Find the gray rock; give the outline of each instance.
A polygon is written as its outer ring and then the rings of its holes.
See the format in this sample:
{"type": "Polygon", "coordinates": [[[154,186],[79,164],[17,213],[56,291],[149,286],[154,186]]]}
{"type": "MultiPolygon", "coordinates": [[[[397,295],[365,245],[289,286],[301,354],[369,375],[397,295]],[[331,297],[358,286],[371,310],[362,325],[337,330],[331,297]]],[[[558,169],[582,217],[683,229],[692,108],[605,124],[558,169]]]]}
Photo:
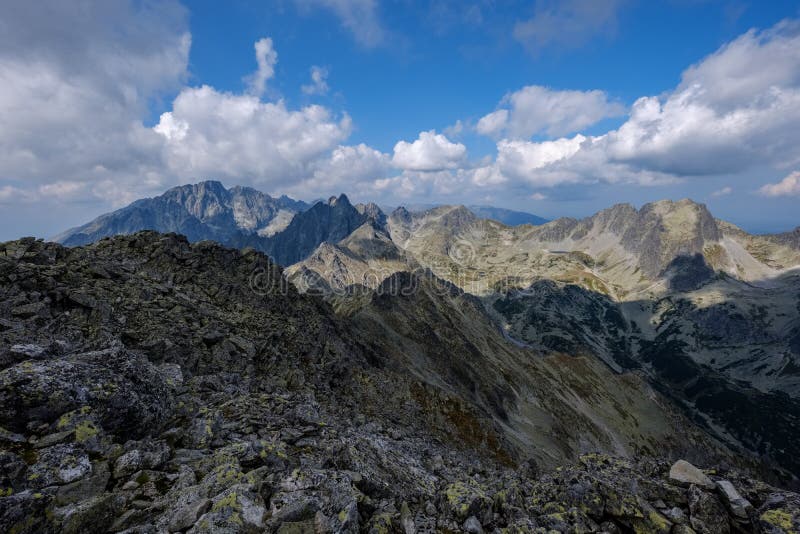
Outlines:
{"type": "Polygon", "coordinates": [[[687,523],[687,519],[686,515],[682,509],[677,507],[672,508],[664,511],[664,515],[673,523],[677,525],[683,524],[687,523]]]}
{"type": "Polygon", "coordinates": [[[264,527],[264,522],[266,511],[262,497],[244,485],[235,485],[212,499],[210,510],[201,516],[189,532],[194,534],[205,533],[252,531],[261,531],[264,527]]]}
{"type": "Polygon", "coordinates": [[[690,525],[698,534],[728,534],[730,531],[730,524],[726,510],[724,506],[716,496],[693,485],[689,490],[690,525]]]}
{"type": "Polygon", "coordinates": [[[737,517],[745,520],[749,519],[749,513],[753,508],[752,504],[739,493],[730,481],[726,480],[718,480],[717,485],[723,501],[727,504],[732,513],[737,517]]]}
{"type": "Polygon", "coordinates": [[[604,521],[599,525],[602,532],[608,534],[622,534],[622,532],[618,525],[610,521],[604,521]]]}
{"type": "Polygon", "coordinates": [[[5,496],[21,490],[25,487],[25,473],[27,469],[27,465],[20,456],[9,451],[4,451],[0,450],[0,496],[5,496]]]}
{"type": "Polygon", "coordinates": [[[83,245],[117,234],[130,234],[141,230],[152,229],[162,232],[175,232],[185,235],[192,241],[209,239],[240,246],[245,244],[258,245],[264,240],[258,237],[258,231],[270,228],[274,231],[282,230],[288,221],[284,214],[291,216],[308,208],[307,204],[284,197],[275,198],[250,188],[237,186],[226,190],[220,182],[207,181],[201,183],[176,187],[157,197],[138,201],[124,208],[102,216],[80,227],[71,229],[56,237],[56,240],[70,246],[83,245]]]}
{"type": "Polygon", "coordinates": [[[109,350],[80,354],[58,359],[38,361],[26,361],[0,371],[0,424],[12,431],[22,431],[25,422],[35,420],[53,424],[62,414],[88,406],[106,431],[126,436],[145,434],[159,428],[172,408],[172,393],[159,372],[144,356],[121,349],[115,348],[109,350]]]}
{"type": "Polygon", "coordinates": [[[52,492],[45,489],[39,492],[25,491],[0,498],[0,532],[27,534],[36,534],[52,530],[52,526],[44,511],[49,509],[52,502],[52,492]]]}
{"type": "Polygon", "coordinates": [[[102,532],[107,530],[111,525],[124,504],[124,499],[118,496],[107,493],[96,497],[60,508],[56,508],[54,520],[61,525],[59,531],[68,534],[82,534],[88,532],[102,532]]]}
{"type": "Polygon", "coordinates": [[[481,524],[475,516],[469,516],[464,522],[462,526],[464,531],[471,534],[483,534],[484,531],[481,524]]]}
{"type": "Polygon", "coordinates": [[[182,373],[181,366],[175,363],[163,363],[158,368],[163,375],[167,384],[172,387],[178,387],[183,385],[184,378],[182,373]]]}
{"type": "Polygon", "coordinates": [[[58,488],[55,499],[57,505],[62,506],[89,499],[100,495],[105,492],[110,476],[109,468],[106,462],[96,462],[92,464],[92,471],[90,475],[65,485],[58,488]]]}
{"type": "Polygon", "coordinates": [[[168,528],[169,532],[176,532],[186,530],[195,524],[200,517],[208,511],[212,503],[210,499],[204,497],[200,497],[194,492],[188,492],[184,497],[170,507],[170,514],[168,518],[168,528]]]}
{"type": "Polygon", "coordinates": [[[32,344],[19,344],[11,346],[10,351],[12,355],[22,357],[35,359],[40,357],[46,353],[47,349],[38,345],[32,344]]]}
{"type": "Polygon", "coordinates": [[[141,470],[150,470],[157,469],[164,465],[169,458],[170,452],[169,446],[163,441],[149,441],[145,442],[130,442],[126,443],[125,447],[127,451],[119,457],[115,463],[113,473],[115,479],[123,479],[141,470]]]}
{"type": "Polygon", "coordinates": [[[39,451],[37,461],[29,467],[26,476],[29,486],[33,488],[42,488],[50,486],[68,484],[89,475],[92,471],[92,466],[88,456],[84,450],[75,444],[59,444],[39,451]]]}
{"type": "Polygon", "coordinates": [[[412,515],[408,506],[407,502],[404,501],[401,506],[401,510],[400,515],[401,525],[405,534],[416,534],[416,529],[414,519],[412,515]]]}
{"type": "Polygon", "coordinates": [[[23,435],[9,431],[4,428],[0,427],[0,445],[17,445],[25,443],[27,440],[23,435]]]}
{"type": "Polygon", "coordinates": [[[690,463],[684,460],[679,460],[674,463],[670,469],[669,476],[671,480],[679,484],[687,486],[693,484],[711,490],[715,489],[715,484],[701,471],[690,463]]]}

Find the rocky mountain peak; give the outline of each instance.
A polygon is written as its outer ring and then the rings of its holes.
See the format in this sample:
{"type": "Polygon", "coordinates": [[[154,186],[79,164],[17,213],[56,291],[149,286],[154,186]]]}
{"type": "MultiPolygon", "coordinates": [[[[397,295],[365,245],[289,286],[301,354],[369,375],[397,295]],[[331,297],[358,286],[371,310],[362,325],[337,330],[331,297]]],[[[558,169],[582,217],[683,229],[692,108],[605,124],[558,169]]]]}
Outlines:
{"type": "Polygon", "coordinates": [[[442,215],[440,220],[442,225],[447,228],[456,229],[464,227],[473,224],[479,220],[477,216],[473,212],[463,205],[459,205],[455,206],[450,206],[448,210],[442,215]]]}
{"type": "Polygon", "coordinates": [[[350,202],[346,195],[342,194],[338,197],[331,197],[327,203],[319,202],[306,211],[295,216],[285,230],[273,236],[267,243],[265,249],[272,258],[280,264],[286,266],[299,262],[308,256],[320,243],[325,242],[335,243],[340,241],[368,220],[368,216],[359,212],[350,202]]]}
{"type": "Polygon", "coordinates": [[[350,202],[348,197],[343,193],[338,196],[331,196],[328,200],[328,205],[332,207],[339,206],[347,207],[352,205],[350,202]]]}
{"type": "Polygon", "coordinates": [[[251,188],[238,186],[227,189],[218,181],[211,180],[174,187],[158,197],[142,199],[116,211],[103,215],[85,225],[69,230],[53,239],[69,246],[84,245],[112,235],[129,234],[143,230],[154,230],[162,232],[174,232],[185,235],[191,242],[208,239],[235,246],[244,244],[261,248],[257,234],[270,235],[284,229],[295,214],[308,208],[305,203],[285,197],[277,199],[251,188]]]}
{"type": "Polygon", "coordinates": [[[374,227],[385,230],[387,226],[387,219],[386,215],[377,204],[370,202],[365,204],[360,203],[355,206],[356,210],[363,215],[365,215],[371,222],[374,227]]]}
{"type": "Polygon", "coordinates": [[[163,200],[174,202],[182,206],[192,215],[196,217],[202,222],[212,219],[222,214],[229,205],[231,200],[231,193],[218,181],[205,181],[200,183],[180,186],[170,189],[162,196],[163,200]]]}
{"type": "Polygon", "coordinates": [[[637,256],[638,263],[645,275],[652,279],[657,278],[676,257],[702,254],[706,246],[717,242],[722,238],[722,234],[715,220],[705,205],[686,198],[678,201],[664,200],[646,204],[637,210],[629,204],[618,204],[596,214],[585,221],[581,231],[572,237],[583,239],[589,229],[597,233],[609,233],[617,236],[623,248],[637,256]]]}
{"type": "Polygon", "coordinates": [[[390,215],[390,218],[406,223],[410,223],[412,219],[412,213],[404,207],[400,206],[393,210],[390,215]]]}

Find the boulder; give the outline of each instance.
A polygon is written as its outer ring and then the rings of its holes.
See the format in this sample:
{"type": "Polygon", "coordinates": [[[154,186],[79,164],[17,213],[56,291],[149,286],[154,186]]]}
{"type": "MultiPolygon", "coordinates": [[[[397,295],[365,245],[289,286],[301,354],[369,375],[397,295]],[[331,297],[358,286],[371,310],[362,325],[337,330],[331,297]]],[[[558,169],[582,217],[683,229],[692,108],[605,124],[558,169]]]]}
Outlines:
{"type": "Polygon", "coordinates": [[[693,484],[709,490],[715,490],[715,483],[709,479],[703,472],[690,463],[684,460],[679,460],[674,463],[670,469],[669,476],[670,480],[679,484],[687,486],[693,484]]]}
{"type": "Polygon", "coordinates": [[[26,361],[0,371],[0,424],[13,432],[23,432],[27,422],[36,421],[51,425],[62,415],[88,406],[104,429],[126,439],[151,433],[159,429],[170,413],[173,405],[172,393],[161,372],[142,355],[120,348],[79,354],[64,358],[39,361],[26,361]]]}
{"type": "Polygon", "coordinates": [[[59,444],[39,451],[37,461],[27,469],[27,485],[32,488],[42,488],[50,486],[69,484],[82,478],[92,473],[92,465],[86,452],[76,444],[59,444]]]}
{"type": "Polygon", "coordinates": [[[737,518],[745,520],[749,520],[749,514],[753,508],[751,503],[746,498],[742,497],[730,481],[726,480],[721,480],[716,483],[723,501],[737,518]]]}
{"type": "Polygon", "coordinates": [[[210,510],[201,516],[190,530],[192,534],[223,532],[263,532],[265,516],[267,511],[262,498],[246,486],[240,485],[235,485],[212,499],[210,510]]]}
{"type": "Polygon", "coordinates": [[[463,528],[464,531],[470,534],[483,534],[484,530],[481,524],[475,516],[470,516],[464,521],[463,528]]]}
{"type": "Polygon", "coordinates": [[[115,479],[122,479],[142,470],[152,470],[160,468],[169,459],[170,453],[170,447],[163,441],[157,441],[128,442],[125,446],[126,452],[117,459],[114,466],[113,474],[115,479]]]}

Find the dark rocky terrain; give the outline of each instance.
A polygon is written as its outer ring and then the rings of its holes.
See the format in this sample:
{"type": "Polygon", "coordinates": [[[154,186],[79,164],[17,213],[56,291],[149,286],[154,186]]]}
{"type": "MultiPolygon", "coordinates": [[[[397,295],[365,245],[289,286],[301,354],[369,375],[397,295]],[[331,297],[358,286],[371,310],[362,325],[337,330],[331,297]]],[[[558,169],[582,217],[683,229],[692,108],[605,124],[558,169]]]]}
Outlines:
{"type": "Polygon", "coordinates": [[[320,298],[298,294],[266,256],[252,250],[235,251],[207,241],[192,244],[180,236],[144,232],[74,248],[28,239],[0,244],[0,531],[8,532],[552,532],[796,532],[800,525],[800,495],[758,481],[759,472],[772,479],[768,465],[727,447],[682,416],[634,373],[616,375],[595,358],[547,355],[512,344],[487,320],[481,301],[430,275],[396,275],[341,316],[320,298]],[[680,456],[708,469],[705,475],[682,463],[670,467],[680,456]]]}

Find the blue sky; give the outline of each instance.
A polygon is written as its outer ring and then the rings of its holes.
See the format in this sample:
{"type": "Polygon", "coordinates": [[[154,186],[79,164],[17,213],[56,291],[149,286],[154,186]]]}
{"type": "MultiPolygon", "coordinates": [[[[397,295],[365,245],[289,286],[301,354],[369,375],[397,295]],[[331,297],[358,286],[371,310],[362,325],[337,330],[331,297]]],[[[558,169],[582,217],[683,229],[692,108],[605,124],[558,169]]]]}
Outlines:
{"type": "Polygon", "coordinates": [[[515,22],[533,14],[536,2],[477,2],[484,20],[481,24],[463,13],[462,2],[377,2],[379,25],[387,35],[381,43],[366,47],[326,9],[304,8],[288,2],[265,9],[262,2],[239,1],[229,2],[228,9],[220,12],[218,1],[189,2],[193,41],[190,65],[193,83],[206,83],[227,91],[241,91],[244,87],[242,76],[254,69],[253,42],[264,36],[271,37],[280,56],[273,88],[295,105],[317,102],[346,109],[357,125],[351,143],[366,143],[388,152],[399,139],[414,139],[421,129],[442,129],[464,118],[479,119],[507,93],[532,84],[564,89],[601,89],[629,105],[642,95],[656,95],[678,85],[683,70],[751,28],[768,28],[784,18],[800,16],[797,1],[742,2],[691,1],[621,2],[613,29],[588,30],[577,46],[555,43],[532,55],[510,34],[515,22]],[[300,91],[311,65],[328,66],[331,96],[309,98],[300,91]],[[497,13],[484,6],[495,5],[497,13]]]}
{"type": "Polygon", "coordinates": [[[609,0],[455,1],[296,0],[211,2],[114,0],[73,4],[55,1],[8,4],[0,28],[0,240],[29,234],[49,236],[143,196],[152,196],[178,184],[214,179],[308,200],[344,191],[356,200],[373,200],[385,205],[420,203],[477,203],[520,209],[548,217],[585,216],[617,202],[643,203],[664,198],[689,197],[708,204],[714,214],[756,232],[789,230],[800,223],[800,8],[796,1],[609,0]]]}

